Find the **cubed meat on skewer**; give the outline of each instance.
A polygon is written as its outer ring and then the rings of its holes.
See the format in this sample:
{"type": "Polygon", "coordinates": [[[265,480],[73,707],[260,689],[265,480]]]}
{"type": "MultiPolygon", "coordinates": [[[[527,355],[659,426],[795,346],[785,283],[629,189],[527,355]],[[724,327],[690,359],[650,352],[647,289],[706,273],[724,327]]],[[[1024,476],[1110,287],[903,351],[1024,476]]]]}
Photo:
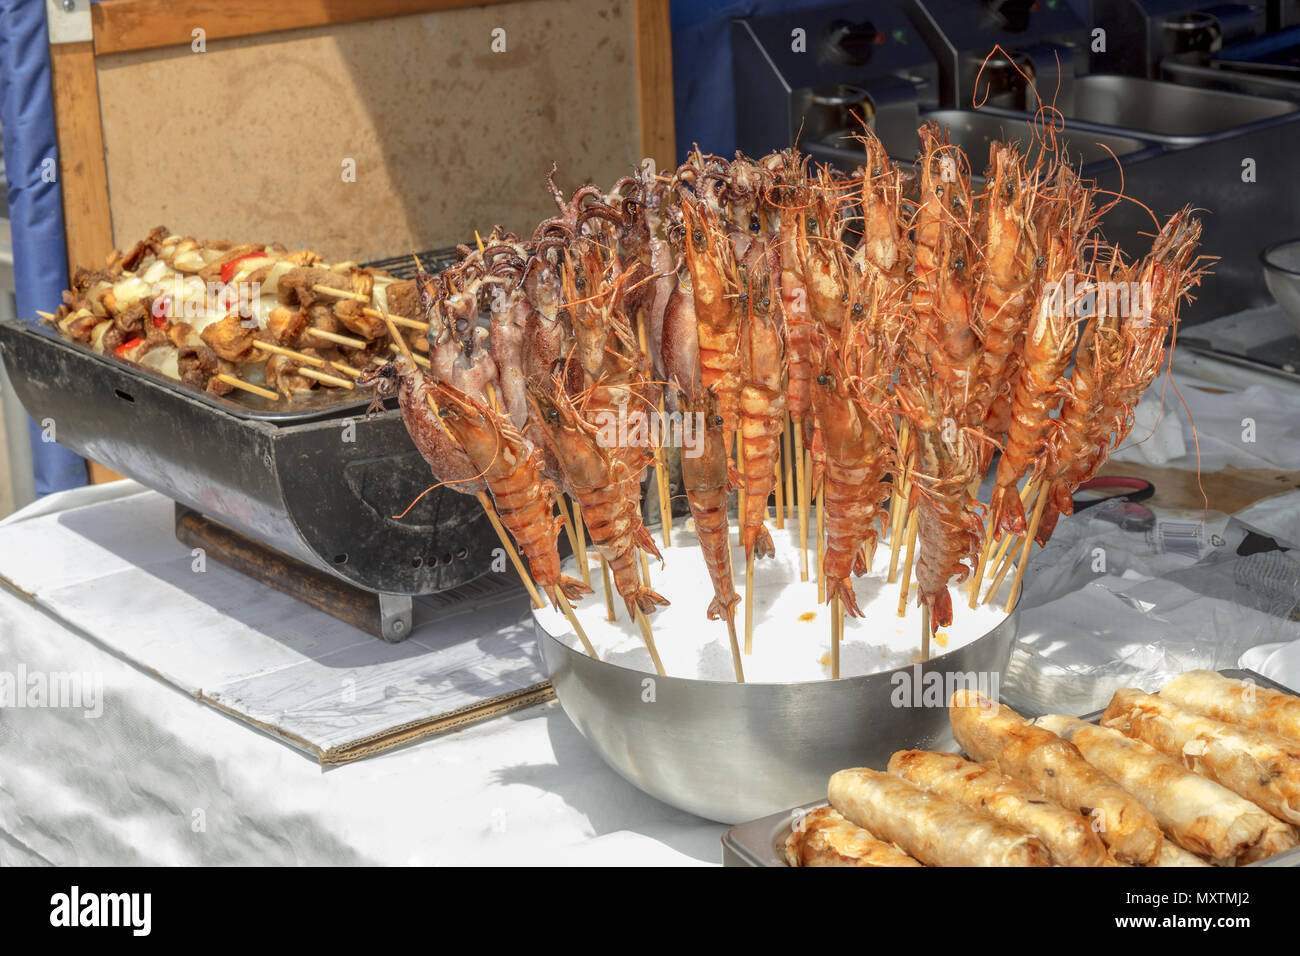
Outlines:
{"type": "Polygon", "coordinates": [[[365,304],[353,299],[341,299],[333,307],[333,314],[347,329],[368,340],[374,340],[386,334],[386,325],[382,316],[368,315],[364,310],[368,308],[365,304]]]}
{"type": "Polygon", "coordinates": [[[235,362],[248,359],[256,329],[243,326],[240,316],[232,314],[206,327],[200,334],[203,341],[216,352],[219,357],[228,361],[235,362]]]}

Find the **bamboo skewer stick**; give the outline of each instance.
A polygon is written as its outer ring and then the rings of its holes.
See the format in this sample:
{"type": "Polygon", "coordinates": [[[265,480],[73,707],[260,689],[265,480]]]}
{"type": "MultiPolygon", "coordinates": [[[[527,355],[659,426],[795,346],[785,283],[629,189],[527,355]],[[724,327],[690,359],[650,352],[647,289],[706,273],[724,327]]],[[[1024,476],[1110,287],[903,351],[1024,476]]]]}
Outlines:
{"type": "Polygon", "coordinates": [[[42,310],[35,310],[38,317],[48,320],[53,320],[55,317],[54,313],[47,312],[42,310]]]}
{"type": "Polygon", "coordinates": [[[744,448],[743,437],[738,427],[734,437],[734,451],[736,463],[736,471],[741,477],[741,482],[738,488],[737,497],[737,542],[743,545],[743,539],[744,517],[746,509],[746,500],[747,496],[744,479],[744,467],[743,458],[744,448]]]}
{"type": "Polygon", "coordinates": [[[986,604],[990,602],[1013,564],[1014,546],[1020,536],[1012,534],[1005,535],[997,553],[990,565],[998,567],[996,573],[980,604],[986,604]]]}
{"type": "Polygon", "coordinates": [[[1045,507],[1049,490],[1046,482],[1040,482],[1031,518],[1025,534],[1019,564],[1016,570],[1011,590],[1003,610],[1009,613],[1016,603],[1033,544],[1045,507]]]}
{"type": "Polygon", "coordinates": [[[607,560],[602,553],[600,557],[600,563],[603,582],[607,615],[607,620],[611,622],[617,620],[614,599],[614,590],[607,560]]]}
{"type": "Polygon", "coordinates": [[[734,671],[737,683],[745,683],[740,650],[734,619],[728,618],[726,622],[728,629],[734,671]]]}
{"type": "Polygon", "coordinates": [[[831,679],[838,679],[840,675],[840,644],[842,636],[843,619],[841,615],[841,604],[838,594],[831,600],[831,679]]]}
{"type": "MultiPolygon", "coordinates": [[[[989,566],[997,569],[992,585],[984,597],[981,603],[987,604],[992,600],[1006,575],[1014,564],[1014,556],[1021,536],[1013,534],[1009,534],[1004,536],[1001,546],[989,566]]],[[[1030,480],[1020,491],[1020,498],[1023,505],[1032,499],[1038,488],[1036,480],[1030,480]]]]}
{"type": "Polygon", "coordinates": [[[318,371],[312,368],[297,368],[296,372],[305,377],[329,385],[350,390],[356,386],[350,381],[340,377],[318,371]]]}
{"type": "MultiPolygon", "coordinates": [[[[485,491],[479,491],[476,496],[489,519],[508,556],[529,593],[535,608],[543,608],[545,604],[523,564],[516,547],[510,538],[485,491]]],[[[563,595],[557,588],[557,594],[563,595]]]]}
{"type": "Polygon", "coordinates": [[[252,347],[260,351],[287,356],[293,358],[297,361],[318,368],[323,368],[326,364],[324,359],[311,356],[305,353],[259,340],[253,340],[252,347]]]}
{"type": "Polygon", "coordinates": [[[224,373],[218,373],[215,378],[231,386],[271,400],[280,400],[280,395],[276,392],[248,383],[232,375],[224,373]]]}
{"type": "Polygon", "coordinates": [[[807,551],[808,523],[808,514],[807,489],[805,479],[805,465],[801,423],[795,419],[793,423],[794,432],[795,460],[798,500],[798,525],[800,544],[800,578],[802,582],[807,582],[809,578],[807,551]]]}
{"type": "Polygon", "coordinates": [[[418,354],[407,349],[403,352],[396,344],[390,344],[390,351],[396,354],[405,354],[418,366],[426,370],[431,368],[431,364],[428,359],[418,354]]]}
{"type": "Polygon", "coordinates": [[[369,302],[371,297],[352,290],[350,290],[316,284],[311,287],[313,292],[331,297],[349,299],[361,302],[369,302]]]}
{"type": "Polygon", "coordinates": [[[360,370],[341,362],[331,361],[329,364],[336,369],[343,372],[353,378],[358,378],[361,374],[360,370]]]}
{"type": "Polygon", "coordinates": [[[910,421],[904,419],[899,429],[899,449],[902,456],[902,467],[896,478],[891,505],[891,554],[887,581],[892,584],[896,576],[899,552],[904,532],[910,494],[910,486],[907,475],[911,462],[911,455],[907,450],[910,439],[910,421]]]}
{"type": "Polygon", "coordinates": [[[591,583],[590,574],[590,568],[586,545],[586,534],[582,516],[581,503],[575,498],[573,504],[573,531],[576,538],[576,552],[584,582],[590,587],[591,583]]]}
{"type": "Polygon", "coordinates": [[[754,566],[755,556],[751,550],[747,555],[746,560],[744,605],[745,603],[745,639],[744,652],[752,655],[753,633],[753,602],[754,566]]]}
{"type": "Polygon", "coordinates": [[[665,677],[665,671],[654,642],[653,634],[649,622],[641,608],[635,607],[635,618],[657,674],[665,677]]]}
{"type": "Polygon", "coordinates": [[[313,327],[305,329],[305,333],[332,343],[346,346],[350,348],[364,350],[368,343],[358,338],[341,335],[313,327]]]}
{"type": "Polygon", "coordinates": [[[797,489],[795,478],[793,456],[790,450],[793,443],[790,434],[790,420],[787,412],[785,420],[785,425],[782,435],[782,450],[784,474],[784,483],[786,491],[786,509],[792,521],[796,520],[797,501],[796,503],[797,489]]]}
{"type": "Polygon", "coordinates": [[[969,588],[970,592],[968,606],[972,609],[976,608],[988,562],[993,546],[993,516],[991,512],[986,522],[984,539],[975,571],[972,576],[969,588]]]}
{"type": "Polygon", "coordinates": [[[775,503],[776,525],[778,530],[784,529],[784,499],[783,476],[783,465],[787,455],[786,446],[786,435],[783,430],[780,438],[779,453],[775,468],[775,503]]]}
{"type": "Polygon", "coordinates": [[[933,630],[929,604],[924,602],[922,604],[922,630],[921,653],[921,661],[925,662],[929,660],[933,630]]]}
{"type": "MultiPolygon", "coordinates": [[[[336,298],[342,298],[364,303],[371,302],[371,297],[358,292],[321,285],[313,285],[312,289],[316,293],[336,298]]],[[[403,316],[390,314],[386,316],[396,325],[428,332],[430,327],[429,323],[403,316]]],[[[384,313],[373,308],[365,307],[359,311],[368,316],[378,318],[384,317],[384,313]]]]}
{"type": "Polygon", "coordinates": [[[815,511],[816,523],[816,569],[818,592],[818,604],[824,603],[826,599],[826,586],[824,570],[824,534],[823,530],[824,520],[824,487],[819,487],[816,491],[815,499],[816,503],[815,511]]]}
{"type": "MultiPolygon", "coordinates": [[[[579,564],[579,573],[583,572],[579,556],[580,550],[575,527],[570,518],[561,493],[557,491],[553,497],[554,503],[560,513],[564,529],[575,563],[579,564]]],[[[590,584],[589,579],[585,583],[590,584]]]]}
{"type": "Polygon", "coordinates": [[[918,516],[915,509],[909,516],[906,528],[906,552],[897,614],[898,618],[905,616],[913,566],[918,528],[918,516]]]}
{"type": "Polygon", "coordinates": [[[554,591],[557,602],[571,625],[580,639],[588,655],[595,660],[600,659],[562,589],[557,586],[554,591]]]}
{"type": "MultiPolygon", "coordinates": [[[[665,548],[671,547],[671,535],[673,523],[671,496],[669,488],[669,477],[667,471],[667,456],[662,447],[657,445],[656,454],[656,479],[658,484],[663,541],[665,548]]],[[[665,404],[661,393],[658,404],[660,422],[666,421],[665,404]]]]}

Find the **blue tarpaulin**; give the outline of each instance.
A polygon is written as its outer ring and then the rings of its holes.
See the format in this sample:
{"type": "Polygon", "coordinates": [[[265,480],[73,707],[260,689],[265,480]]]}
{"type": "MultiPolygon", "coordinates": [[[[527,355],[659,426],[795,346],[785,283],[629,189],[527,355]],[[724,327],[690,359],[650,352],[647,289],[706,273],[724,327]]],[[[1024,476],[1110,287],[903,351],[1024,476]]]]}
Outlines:
{"type": "MultiPolygon", "coordinates": [[[[14,259],[14,273],[18,315],[32,317],[39,310],[54,311],[60,303],[68,273],[60,186],[51,170],[57,170],[57,147],[50,80],[49,53],[44,3],[39,0],[0,0],[0,111],[14,259]]],[[[66,448],[44,440],[44,430],[35,422],[29,424],[36,492],[42,495],[87,483],[86,462],[66,448]]]]}

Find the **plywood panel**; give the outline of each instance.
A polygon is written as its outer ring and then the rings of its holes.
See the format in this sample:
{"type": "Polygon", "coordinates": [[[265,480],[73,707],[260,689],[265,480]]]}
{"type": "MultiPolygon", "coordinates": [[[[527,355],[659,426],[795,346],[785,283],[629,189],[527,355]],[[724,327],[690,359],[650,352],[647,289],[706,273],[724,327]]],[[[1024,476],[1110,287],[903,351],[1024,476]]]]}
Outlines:
{"type": "Polygon", "coordinates": [[[65,222],[69,268],[74,270],[77,265],[100,267],[113,248],[105,166],[104,143],[101,134],[95,60],[91,42],[51,45],[51,85],[55,106],[56,133],[59,146],[59,175],[65,222]]]}
{"type": "Polygon", "coordinates": [[[553,160],[560,164],[559,182],[567,188],[592,179],[606,188],[640,159],[634,0],[534,0],[208,43],[206,54],[185,47],[115,54],[98,58],[114,237],[120,247],[161,223],[187,234],[277,241],[314,248],[326,257],[366,259],[463,240],[498,223],[523,233],[554,211],[543,180],[553,160]],[[492,30],[506,30],[506,53],[491,52],[492,30]],[[355,160],[356,183],[342,181],[343,161],[355,160]]]}

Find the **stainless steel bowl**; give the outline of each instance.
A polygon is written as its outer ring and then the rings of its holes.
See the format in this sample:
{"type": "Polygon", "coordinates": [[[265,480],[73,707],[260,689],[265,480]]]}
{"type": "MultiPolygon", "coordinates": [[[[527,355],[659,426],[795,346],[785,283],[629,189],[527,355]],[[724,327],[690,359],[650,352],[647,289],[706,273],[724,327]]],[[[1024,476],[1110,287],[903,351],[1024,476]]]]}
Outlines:
{"type": "Polygon", "coordinates": [[[828,779],[835,771],[854,766],[884,767],[894,751],[907,748],[954,749],[945,705],[949,686],[976,686],[980,679],[995,696],[1017,632],[1018,608],[995,628],[973,642],[920,665],[845,679],[781,684],[746,684],[665,677],[594,660],[568,647],[535,621],[538,642],[559,702],[573,723],[611,767],[640,789],[670,805],[708,819],[731,824],[824,798],[828,779]],[[923,690],[937,679],[945,691],[927,697],[923,690]]]}
{"type": "Polygon", "coordinates": [[[1264,271],[1267,287],[1298,334],[1300,334],[1300,239],[1291,239],[1265,248],[1260,256],[1264,271]]]}

